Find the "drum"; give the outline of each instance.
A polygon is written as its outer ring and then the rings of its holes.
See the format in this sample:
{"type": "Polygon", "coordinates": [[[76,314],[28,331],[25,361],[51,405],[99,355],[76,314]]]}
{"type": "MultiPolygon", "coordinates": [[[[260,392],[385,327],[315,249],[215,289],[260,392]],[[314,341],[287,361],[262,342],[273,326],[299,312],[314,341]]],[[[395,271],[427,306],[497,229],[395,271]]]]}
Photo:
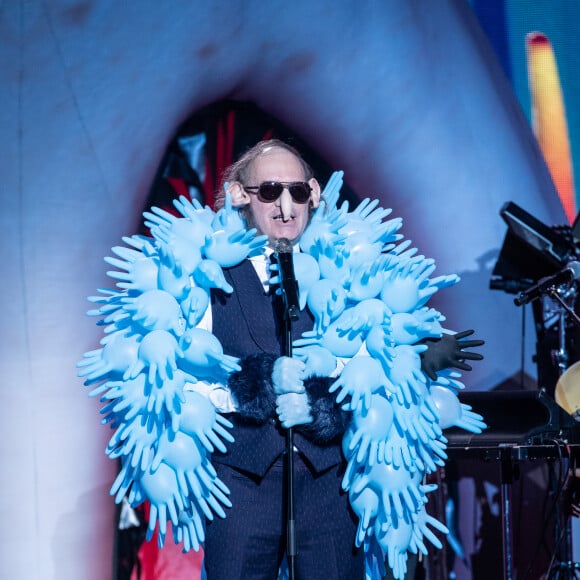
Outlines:
{"type": "Polygon", "coordinates": [[[580,421],[580,360],[569,367],[561,376],[557,382],[555,390],[555,399],[556,403],[571,415],[576,421],[580,421]]]}

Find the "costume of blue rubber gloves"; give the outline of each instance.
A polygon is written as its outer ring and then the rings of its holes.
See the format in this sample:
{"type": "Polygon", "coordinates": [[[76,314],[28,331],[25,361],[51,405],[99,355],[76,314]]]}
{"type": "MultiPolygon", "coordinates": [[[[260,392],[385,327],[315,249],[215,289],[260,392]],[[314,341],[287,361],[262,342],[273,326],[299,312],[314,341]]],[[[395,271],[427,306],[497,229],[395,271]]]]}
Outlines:
{"type": "Polygon", "coordinates": [[[147,534],[150,539],[157,529],[158,545],[164,545],[168,520],[172,521],[174,541],[183,543],[184,550],[198,549],[204,538],[204,518],[225,517],[225,508],[230,507],[229,491],[217,476],[211,462],[211,453],[215,450],[226,451],[226,444],[233,441],[230,423],[218,413],[209,399],[189,387],[208,379],[226,382],[228,374],[239,369],[238,360],[224,353],[221,344],[213,334],[197,326],[209,304],[209,292],[214,287],[230,293],[234,290],[225,280],[222,269],[238,263],[255,252],[261,252],[267,238],[247,229],[228,198],[223,210],[216,213],[182,197],[174,203],[181,218],[156,207],[144,215],[153,237],[134,236],[123,239],[129,247],[113,247],[114,257],[106,258],[106,262],[120,270],[107,272],[117,283],[117,289],[100,289],[100,295],[89,299],[99,306],[88,314],[100,317],[105,330],[101,348],[87,353],[78,364],[79,374],[92,387],[91,395],[102,397],[104,419],[114,430],[106,450],[110,458],[121,460],[121,469],[110,491],[118,503],[126,497],[133,507],[147,500],[151,505],[147,534]]]}
{"type": "Polygon", "coordinates": [[[460,281],[456,275],[434,276],[435,262],[419,254],[398,232],[402,224],[400,219],[386,219],[391,212],[378,207],[377,201],[363,200],[352,213],[346,203],[337,208],[335,192],[343,175],[335,174],[328,184],[332,187],[326,206],[318,209],[300,242],[302,250],[317,258],[321,275],[318,281],[309,283],[307,303],[315,319],[314,329],[294,341],[294,355],[306,359],[311,349],[318,348],[330,353],[345,366],[330,388],[342,408],[352,412],[352,421],[343,438],[343,451],[348,463],[342,483],[360,520],[355,544],[363,546],[368,557],[367,576],[382,569],[375,564],[386,559],[396,579],[405,576],[407,553],[426,552],[425,540],[442,547],[431,528],[445,533],[446,527],[427,515],[424,506],[435,486],[424,484],[425,476],[435,471],[447,459],[443,428],[456,426],[478,434],[485,426],[482,417],[458,401],[461,374],[447,369],[471,370],[464,360],[479,360],[482,356],[465,350],[482,345],[482,341],[464,341],[471,331],[454,335],[442,327],[444,316],[426,304],[435,293],[460,281]]]}
{"type": "MultiPolygon", "coordinates": [[[[408,553],[427,552],[425,541],[442,547],[433,530],[446,533],[446,526],[426,514],[425,505],[435,485],[425,485],[425,478],[447,459],[443,430],[454,425],[477,434],[486,427],[482,417],[458,400],[457,393],[463,386],[459,370],[470,370],[465,360],[479,360],[481,355],[465,350],[482,345],[480,340],[464,340],[472,331],[454,334],[443,327],[444,316],[426,304],[435,293],[458,282],[457,275],[434,276],[435,262],[420,254],[399,232],[403,221],[367,198],[351,211],[348,202],[338,206],[343,172],[335,172],[329,180],[321,202],[299,242],[301,253],[294,256],[301,308],[309,307],[315,321],[312,330],[293,340],[293,356],[277,359],[272,376],[278,419],[285,429],[313,422],[304,380],[313,376],[335,377],[328,391],[352,418],[341,443],[347,463],[342,483],[359,523],[354,543],[366,550],[368,578],[379,577],[386,561],[397,579],[404,578],[408,553]]],[[[157,207],[143,214],[153,237],[130,236],[105,261],[118,270],[107,272],[116,282],[116,289],[102,289],[90,300],[96,307],[88,313],[99,317],[105,333],[100,348],[86,353],[78,364],[79,374],[103,402],[103,421],[114,430],[106,451],[112,459],[121,459],[121,469],[111,491],[118,503],[125,498],[134,506],[148,499],[152,506],[147,536],[157,535],[160,546],[165,540],[168,519],[173,523],[173,540],[197,551],[204,538],[204,518],[227,517],[228,491],[210,462],[213,450],[227,450],[231,425],[194,385],[204,381],[227,383],[229,374],[239,369],[238,360],[225,353],[218,339],[198,325],[209,304],[209,292],[213,287],[232,293],[222,271],[264,251],[266,238],[249,229],[227,195],[225,205],[218,213],[182,197],[174,203],[178,217],[157,207]]],[[[273,283],[278,273],[272,268],[273,283]]]]}

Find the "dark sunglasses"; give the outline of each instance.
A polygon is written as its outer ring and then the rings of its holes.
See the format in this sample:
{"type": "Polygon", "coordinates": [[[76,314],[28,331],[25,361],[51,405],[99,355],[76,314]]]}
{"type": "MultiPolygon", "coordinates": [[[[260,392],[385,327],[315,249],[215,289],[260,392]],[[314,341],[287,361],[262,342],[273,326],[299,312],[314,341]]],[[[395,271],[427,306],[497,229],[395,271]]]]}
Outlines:
{"type": "Polygon", "coordinates": [[[311,192],[311,186],[306,182],[282,182],[270,181],[261,183],[259,186],[244,186],[243,189],[249,193],[257,193],[258,199],[263,202],[267,203],[271,203],[277,200],[282,194],[286,187],[296,203],[303,204],[309,200],[311,192]]]}

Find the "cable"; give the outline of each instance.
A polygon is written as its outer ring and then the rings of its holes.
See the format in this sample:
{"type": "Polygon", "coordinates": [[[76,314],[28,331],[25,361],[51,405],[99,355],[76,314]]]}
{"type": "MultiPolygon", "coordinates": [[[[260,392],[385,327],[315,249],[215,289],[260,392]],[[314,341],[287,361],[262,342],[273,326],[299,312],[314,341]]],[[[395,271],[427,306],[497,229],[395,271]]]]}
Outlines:
{"type": "Polygon", "coordinates": [[[552,557],[545,578],[550,579],[553,573],[558,573],[562,563],[558,561],[558,565],[554,567],[556,563],[556,556],[559,554],[562,543],[566,535],[566,527],[561,525],[560,511],[557,506],[561,503],[562,494],[566,480],[563,465],[563,458],[561,454],[561,449],[560,445],[556,445],[560,453],[559,462],[559,468],[558,487],[554,495],[553,509],[554,515],[554,526],[555,538],[552,557]]]}
{"type": "MultiPolygon", "coordinates": [[[[554,440],[548,440],[553,443],[558,453],[558,458],[555,460],[558,462],[560,474],[558,478],[559,485],[553,496],[553,501],[548,503],[550,495],[550,489],[549,484],[546,491],[543,508],[544,515],[541,527],[543,531],[540,537],[535,550],[533,551],[534,556],[530,562],[521,580],[527,580],[532,571],[533,565],[537,562],[540,552],[542,546],[550,553],[546,535],[548,531],[550,520],[555,517],[557,512],[556,507],[560,498],[564,486],[563,469],[563,462],[562,447],[566,446],[564,442],[552,439],[554,440]]],[[[556,547],[561,539],[555,542],[546,577],[548,579],[554,560],[556,552],[556,547]]],[[[551,468],[554,462],[548,462],[548,485],[550,482],[551,476],[553,472],[551,468]]]]}

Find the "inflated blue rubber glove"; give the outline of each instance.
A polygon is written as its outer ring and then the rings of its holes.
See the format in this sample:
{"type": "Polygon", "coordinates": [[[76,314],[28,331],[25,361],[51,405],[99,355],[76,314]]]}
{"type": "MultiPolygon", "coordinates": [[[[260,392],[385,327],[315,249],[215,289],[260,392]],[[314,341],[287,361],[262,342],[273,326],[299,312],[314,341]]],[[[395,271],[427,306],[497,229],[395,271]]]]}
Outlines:
{"type": "Polygon", "coordinates": [[[154,289],[135,297],[127,297],[122,299],[123,306],[123,310],[131,315],[132,319],[143,327],[146,331],[165,330],[173,333],[178,336],[180,332],[181,307],[175,298],[169,293],[162,290],[154,289]]]}
{"type": "Polygon", "coordinates": [[[157,251],[151,237],[139,234],[135,234],[131,236],[126,236],[122,237],[123,242],[139,251],[143,254],[148,257],[157,257],[157,251]]]}
{"type": "Polygon", "coordinates": [[[147,533],[147,540],[151,539],[154,533],[158,521],[159,523],[159,534],[158,539],[161,546],[166,533],[168,515],[173,525],[178,525],[178,511],[184,509],[184,503],[180,492],[176,474],[171,467],[162,463],[154,473],[150,470],[146,471],[140,479],[139,483],[145,495],[149,500],[151,505],[147,533]]]}
{"type": "Polygon", "coordinates": [[[344,242],[345,253],[348,257],[350,270],[356,269],[365,264],[371,263],[379,258],[381,254],[382,246],[381,242],[372,242],[369,238],[366,232],[358,232],[347,236],[344,242]]]}
{"type": "Polygon", "coordinates": [[[210,223],[215,219],[215,214],[208,206],[204,206],[195,198],[190,199],[182,195],[178,199],[174,199],[173,202],[174,207],[180,212],[182,216],[188,218],[195,223],[197,220],[201,220],[203,224],[210,223]]]}
{"type": "Polygon", "coordinates": [[[387,512],[396,514],[397,518],[402,518],[406,514],[413,514],[423,503],[423,496],[421,486],[422,473],[418,471],[412,472],[402,468],[395,468],[392,464],[376,463],[359,476],[351,488],[353,494],[359,493],[367,486],[374,490],[381,499],[382,505],[387,512]]]}
{"type": "Polygon", "coordinates": [[[331,324],[323,335],[319,337],[313,336],[308,332],[304,333],[302,338],[293,341],[293,346],[297,348],[308,346],[317,345],[327,349],[334,355],[340,357],[353,357],[359,350],[363,343],[363,333],[352,331],[342,331],[338,329],[336,321],[331,324]]]}
{"type": "Polygon", "coordinates": [[[173,527],[173,537],[176,544],[183,542],[183,551],[187,552],[191,550],[199,551],[200,543],[203,543],[205,539],[205,532],[203,522],[197,510],[193,509],[181,510],[178,515],[178,525],[173,527]]]}
{"type": "Polygon", "coordinates": [[[136,335],[130,335],[121,331],[110,334],[105,341],[102,341],[105,347],[85,353],[82,360],[77,363],[77,368],[79,368],[78,376],[86,378],[87,385],[96,380],[102,379],[110,375],[119,377],[135,364],[138,360],[139,343],[140,337],[136,335]]]}
{"type": "Polygon", "coordinates": [[[300,246],[302,251],[310,255],[319,240],[333,240],[336,244],[344,238],[344,236],[338,236],[337,233],[341,227],[346,224],[346,210],[338,210],[336,206],[341,188],[343,183],[343,172],[339,171],[333,173],[323,191],[319,207],[314,211],[309,224],[300,239],[300,246]]]}
{"type": "Polygon", "coordinates": [[[344,491],[349,491],[358,474],[366,468],[366,464],[357,462],[356,458],[357,456],[356,449],[351,451],[351,442],[355,431],[355,427],[351,422],[343,436],[341,445],[344,455],[347,460],[347,463],[341,484],[344,491]]]}
{"type": "Polygon", "coordinates": [[[206,223],[207,219],[178,218],[159,208],[153,207],[152,212],[144,212],[145,224],[150,230],[157,242],[160,258],[170,266],[179,266],[187,275],[191,274],[197,265],[201,254],[200,249],[205,242],[205,235],[211,235],[212,230],[210,224],[206,223]]]}
{"type": "Polygon", "coordinates": [[[355,546],[359,547],[365,539],[367,532],[372,525],[380,507],[380,500],[376,491],[369,487],[366,487],[358,493],[349,492],[349,501],[352,508],[359,520],[355,542],[355,546]]]}
{"type": "Polygon", "coordinates": [[[384,552],[387,554],[387,559],[395,579],[402,580],[407,572],[407,552],[412,539],[413,529],[413,524],[409,518],[402,518],[398,521],[396,526],[389,526],[385,532],[376,533],[376,538],[384,552]]]}
{"type": "Polygon", "coordinates": [[[350,278],[350,270],[348,260],[348,251],[344,246],[338,245],[335,240],[318,240],[314,249],[311,254],[317,258],[319,265],[322,278],[334,280],[342,285],[348,282],[350,278]]]}
{"type": "Polygon", "coordinates": [[[233,293],[233,288],[225,279],[223,271],[219,263],[214,260],[204,259],[198,263],[193,273],[193,277],[197,285],[208,290],[214,288],[220,289],[229,294],[233,293]]]}
{"type": "Polygon", "coordinates": [[[152,419],[163,422],[166,426],[174,431],[178,428],[179,417],[185,398],[183,391],[184,384],[187,382],[193,383],[197,382],[196,378],[184,373],[179,368],[172,372],[172,377],[161,379],[157,376],[154,383],[151,383],[151,387],[147,407],[147,412],[154,417],[152,419]]]}
{"type": "Polygon", "coordinates": [[[180,267],[170,267],[164,263],[162,261],[159,266],[158,285],[160,289],[169,293],[181,303],[186,296],[190,287],[190,276],[184,273],[180,267]]]}
{"type": "Polygon", "coordinates": [[[384,371],[389,373],[392,366],[396,351],[394,350],[395,344],[392,338],[390,330],[390,325],[377,325],[368,332],[366,339],[366,345],[367,351],[376,359],[380,361],[384,371]]]}
{"type": "Polygon", "coordinates": [[[297,425],[301,425],[311,423],[313,419],[311,413],[310,405],[307,393],[298,393],[293,392],[279,395],[276,397],[276,411],[283,427],[288,429],[297,425]]]}
{"type": "Polygon", "coordinates": [[[121,309],[122,305],[121,299],[128,295],[126,292],[122,292],[111,289],[104,289],[102,288],[97,290],[103,295],[91,296],[87,297],[88,301],[97,304],[103,304],[97,309],[92,309],[87,311],[87,315],[92,316],[106,316],[111,313],[113,313],[121,309]]]}
{"type": "Polygon", "coordinates": [[[420,552],[425,555],[429,553],[423,541],[424,537],[432,543],[435,548],[440,549],[443,547],[442,543],[439,539],[428,527],[430,525],[443,534],[449,534],[448,528],[436,519],[428,514],[424,504],[415,515],[415,519],[412,538],[409,546],[409,550],[414,553],[420,552]]]}
{"type": "Polygon", "coordinates": [[[213,518],[212,511],[216,513],[221,517],[226,517],[222,506],[231,507],[231,503],[227,496],[229,490],[219,479],[215,470],[206,454],[205,450],[198,441],[179,431],[173,437],[166,432],[161,435],[156,453],[149,470],[152,474],[165,465],[171,467],[176,476],[180,493],[185,502],[187,497],[193,497],[198,502],[203,503],[203,509],[208,511],[208,517],[213,518]]]}
{"type": "Polygon", "coordinates": [[[323,334],[333,320],[341,314],[345,309],[347,298],[345,290],[338,282],[326,279],[322,279],[315,282],[309,290],[307,297],[307,304],[315,320],[314,328],[312,333],[317,336],[323,334]]]}
{"type": "Polygon", "coordinates": [[[241,368],[236,357],[224,354],[222,345],[218,339],[210,332],[201,328],[193,328],[186,331],[180,339],[180,344],[182,351],[182,358],[180,362],[191,375],[198,376],[199,371],[205,368],[210,370],[218,365],[227,372],[237,371],[241,368]]]}
{"type": "Polygon", "coordinates": [[[459,282],[459,277],[455,275],[445,276],[429,279],[435,268],[434,260],[425,258],[421,255],[413,258],[399,260],[393,264],[393,268],[386,274],[381,297],[393,313],[408,312],[421,308],[427,302],[431,296],[441,289],[459,282]]]}
{"type": "MultiPolygon", "coordinates": [[[[203,495],[199,496],[190,495],[189,498],[191,501],[191,508],[203,513],[208,520],[213,521],[216,515],[221,518],[225,518],[226,514],[221,504],[223,503],[226,507],[231,507],[231,502],[226,498],[224,494],[230,494],[229,490],[225,484],[218,478],[214,475],[214,479],[208,486],[204,486],[203,495]]],[[[215,470],[209,462],[207,468],[211,468],[215,474],[215,470]]]]}
{"type": "Polygon", "coordinates": [[[117,246],[111,249],[120,258],[108,257],[104,258],[105,262],[124,271],[108,271],[106,275],[118,280],[117,287],[129,290],[135,290],[143,292],[157,288],[158,266],[155,260],[134,249],[117,246]]]}
{"type": "Polygon", "coordinates": [[[415,404],[414,398],[423,396],[427,379],[421,371],[421,364],[420,353],[427,349],[424,345],[399,345],[394,347],[394,356],[392,366],[385,371],[392,384],[399,388],[395,395],[407,404],[415,404]]]}
{"type": "MultiPolygon", "coordinates": [[[[142,470],[138,467],[132,467],[129,460],[125,457],[121,457],[121,468],[109,492],[111,496],[115,496],[115,503],[119,504],[126,498],[132,506],[138,505],[139,498],[137,502],[133,502],[127,498],[130,490],[134,489],[135,481],[141,474],[142,470]]],[[[139,495],[141,491],[137,484],[135,487],[139,488],[133,496],[139,495]]]]}
{"type": "Polygon", "coordinates": [[[134,468],[138,467],[143,471],[149,468],[152,462],[160,432],[159,426],[153,425],[146,425],[142,423],[140,415],[129,422],[124,423],[118,428],[110,439],[106,451],[107,455],[112,459],[123,457],[130,461],[130,466],[134,468]]]}
{"type": "Polygon", "coordinates": [[[187,293],[181,303],[181,307],[183,315],[185,318],[187,327],[191,328],[197,325],[203,317],[209,305],[210,296],[208,291],[198,286],[190,286],[187,293]]]}
{"type": "Polygon", "coordinates": [[[335,370],[337,366],[337,358],[326,348],[316,345],[305,347],[293,350],[293,356],[299,358],[305,365],[304,378],[308,378],[313,376],[326,377],[331,375],[335,370]]]}
{"type": "Polygon", "coordinates": [[[231,195],[228,191],[229,186],[229,182],[225,182],[224,187],[225,195],[223,208],[216,213],[212,223],[212,227],[214,231],[223,230],[231,233],[246,228],[246,223],[237,208],[233,208],[231,195]]]}
{"type": "Polygon", "coordinates": [[[351,397],[344,405],[345,410],[352,411],[356,409],[360,401],[364,412],[369,410],[371,403],[371,394],[385,390],[389,391],[393,388],[383,370],[380,362],[369,356],[361,355],[353,358],[346,364],[339,378],[330,386],[329,391],[331,393],[338,391],[336,402],[341,404],[347,397],[351,397]]]}
{"type": "Polygon", "coordinates": [[[178,419],[179,430],[191,436],[195,436],[209,453],[214,452],[215,448],[224,453],[226,452],[226,447],[222,440],[230,442],[234,441],[233,437],[226,428],[232,428],[233,426],[230,422],[219,414],[214,406],[209,399],[196,392],[188,391],[184,393],[185,403],[181,409],[181,413],[178,419]]]}
{"type": "Polygon", "coordinates": [[[436,381],[430,383],[431,385],[436,384],[451,389],[456,393],[464,389],[465,389],[465,385],[459,380],[462,375],[457,371],[450,369],[444,369],[438,373],[436,381]]]}
{"type": "Polygon", "coordinates": [[[410,404],[402,403],[395,398],[392,402],[395,420],[405,434],[411,439],[415,441],[419,440],[422,443],[428,445],[432,439],[438,438],[443,433],[438,423],[439,415],[433,401],[429,400],[429,406],[426,402],[426,399],[431,397],[426,392],[426,396],[414,404],[410,404]]]}
{"type": "MultiPolygon", "coordinates": [[[[115,428],[122,423],[130,423],[138,414],[143,425],[157,424],[175,432],[177,428],[180,408],[184,399],[182,391],[183,381],[177,373],[184,374],[177,370],[172,379],[167,379],[154,385],[148,382],[146,374],[141,373],[134,379],[123,381],[110,381],[105,384],[109,387],[108,392],[102,396],[101,401],[111,400],[101,409],[101,413],[105,415],[102,424],[110,423],[111,427],[115,428]]],[[[187,379],[195,383],[195,378],[191,377],[187,379]]]]}
{"type": "Polygon", "coordinates": [[[417,464],[417,453],[412,440],[394,424],[389,434],[389,437],[385,443],[384,450],[384,462],[391,464],[397,468],[403,468],[410,471],[422,469],[423,465],[417,464]]]}
{"type": "Polygon", "coordinates": [[[377,207],[379,203],[379,199],[364,198],[353,211],[347,214],[347,224],[341,228],[340,233],[348,235],[347,239],[356,234],[363,234],[370,242],[375,242],[384,237],[391,235],[402,226],[402,218],[396,218],[387,222],[383,222],[383,219],[392,213],[392,209],[386,209],[381,207],[377,207]]]}
{"type": "Polygon", "coordinates": [[[215,261],[222,267],[230,267],[239,263],[249,255],[253,255],[267,243],[267,235],[256,236],[257,230],[253,228],[248,230],[242,229],[234,232],[230,232],[223,230],[216,231],[206,238],[206,242],[203,251],[207,258],[215,261]]]}
{"type": "Polygon", "coordinates": [[[163,381],[168,378],[173,378],[173,374],[177,367],[177,359],[184,355],[178,344],[174,336],[165,330],[156,330],[146,334],[139,346],[137,359],[125,372],[123,376],[124,380],[133,379],[146,368],[148,368],[148,379],[151,384],[155,384],[157,380],[163,381]]]}
{"type": "Polygon", "coordinates": [[[297,358],[282,356],[275,361],[272,372],[272,381],[275,394],[279,395],[291,393],[305,393],[305,389],[303,381],[305,370],[305,364],[297,358]]]}
{"type": "Polygon", "coordinates": [[[367,198],[361,202],[353,212],[347,214],[347,224],[340,229],[340,234],[346,235],[344,246],[349,255],[349,264],[351,268],[356,268],[364,264],[368,264],[377,259],[386,248],[386,243],[395,241],[403,237],[395,232],[402,226],[402,218],[397,218],[383,223],[384,218],[390,214],[392,210],[378,207],[378,201],[367,198]]]}
{"type": "MultiPolygon", "coordinates": [[[[145,220],[145,225],[151,229],[152,233],[154,228],[169,233],[176,238],[186,241],[199,247],[203,245],[206,235],[211,234],[211,221],[213,218],[213,212],[209,212],[194,210],[188,213],[187,217],[183,218],[176,216],[169,212],[161,208],[154,206],[151,210],[143,213],[145,220]]],[[[184,205],[179,203],[175,204],[180,209],[186,209],[184,205]]]]}
{"type": "Polygon", "coordinates": [[[105,416],[102,422],[103,424],[110,423],[114,426],[119,424],[123,421],[129,421],[139,414],[146,414],[149,399],[148,394],[148,388],[145,374],[139,374],[135,379],[124,381],[110,381],[94,389],[89,395],[94,397],[106,390],[100,400],[110,402],[101,409],[101,414],[105,416]]]}
{"type": "Polygon", "coordinates": [[[472,411],[470,406],[460,402],[454,391],[443,386],[433,384],[430,388],[430,392],[436,407],[439,412],[439,426],[444,429],[455,426],[476,434],[480,433],[487,427],[482,416],[472,411]]]}
{"type": "Polygon", "coordinates": [[[370,405],[366,411],[361,401],[353,413],[353,421],[354,433],[349,443],[347,458],[356,450],[356,461],[360,464],[367,463],[370,467],[376,462],[384,458],[385,445],[391,429],[393,420],[393,412],[391,402],[385,397],[380,394],[370,396],[370,405]]]}
{"type": "Polygon", "coordinates": [[[355,302],[377,297],[382,288],[384,281],[384,274],[382,268],[386,258],[382,257],[369,263],[363,264],[353,269],[348,287],[348,297],[355,302]]]}
{"type": "Polygon", "coordinates": [[[441,336],[441,326],[439,322],[445,318],[434,309],[425,307],[410,313],[399,313],[392,315],[390,320],[392,337],[396,344],[414,344],[427,337],[434,338],[441,336]]]}
{"type": "Polygon", "coordinates": [[[372,298],[358,302],[355,306],[347,308],[338,318],[336,322],[338,330],[347,331],[367,331],[377,325],[389,324],[390,320],[391,314],[387,306],[379,299],[372,298]]]}
{"type": "MultiPolygon", "coordinates": [[[[340,193],[343,183],[344,172],[340,170],[332,173],[322,192],[321,196],[326,206],[325,211],[321,211],[322,214],[326,214],[330,212],[336,211],[337,204],[339,199],[340,193]]],[[[319,212],[317,208],[316,213],[319,212]]]]}

